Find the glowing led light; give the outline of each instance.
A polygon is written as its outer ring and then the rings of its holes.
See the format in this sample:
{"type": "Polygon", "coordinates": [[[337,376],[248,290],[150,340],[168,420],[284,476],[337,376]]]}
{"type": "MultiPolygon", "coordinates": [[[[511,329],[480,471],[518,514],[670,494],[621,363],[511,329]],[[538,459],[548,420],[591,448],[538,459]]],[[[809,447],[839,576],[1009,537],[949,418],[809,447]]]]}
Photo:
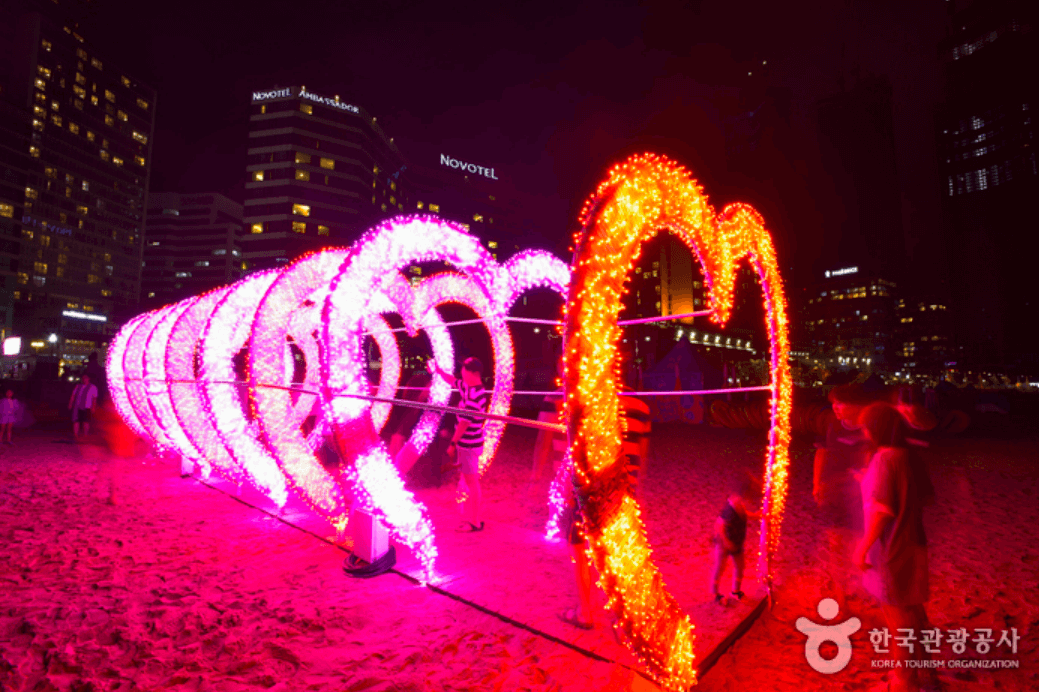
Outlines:
{"type": "MultiPolygon", "coordinates": [[[[761,279],[771,346],[771,423],[762,516],[762,575],[771,586],[770,557],[777,546],[786,485],[791,385],[789,376],[786,311],[774,249],[758,214],[745,205],[731,205],[716,216],[701,190],[685,170],[660,156],[635,156],[614,168],[582,211],[582,230],[576,235],[572,283],[566,308],[564,365],[565,411],[570,432],[570,470],[577,488],[589,544],[588,555],[597,568],[611,608],[618,617],[617,627],[652,676],[667,689],[683,690],[695,683],[692,624],[665,588],[654,564],[637,503],[627,493],[629,483],[621,450],[623,423],[618,396],[620,330],[617,324],[629,270],[638,261],[642,243],[666,228],[688,245],[703,267],[714,323],[725,323],[732,309],[737,262],[747,257],[761,279]]],[[[561,494],[559,475],[553,484],[553,501],[561,494]]],[[[556,527],[555,515],[549,526],[550,534],[556,527]]]]}
{"type": "Polygon", "coordinates": [[[174,411],[171,396],[171,383],[166,367],[166,353],[172,330],[176,322],[182,315],[197,299],[193,298],[171,306],[149,335],[144,346],[143,359],[144,387],[147,394],[147,401],[157,423],[167,438],[181,455],[199,466],[204,479],[208,478],[211,472],[211,467],[205,456],[193,443],[182,427],[174,411]]]}
{"type": "Polygon", "coordinates": [[[179,316],[170,332],[165,353],[167,376],[169,380],[169,394],[174,415],[187,436],[213,469],[224,478],[236,484],[242,484],[243,470],[226,449],[206,409],[197,381],[200,374],[198,358],[201,335],[209,318],[216,306],[232,288],[228,286],[214,290],[199,297],[179,316]]]}
{"type": "Polygon", "coordinates": [[[199,360],[201,367],[200,389],[204,407],[227,450],[245,472],[246,478],[280,507],[287,501],[286,483],[276,461],[258,440],[258,427],[249,403],[247,382],[241,379],[245,374],[236,372],[235,361],[248,342],[254,315],[261,299],[277,276],[277,270],[252,275],[232,287],[216,305],[200,338],[199,360]]]}
{"type": "Polygon", "coordinates": [[[147,341],[152,332],[165,315],[176,307],[176,303],[146,314],[130,334],[124,354],[123,363],[125,388],[131,405],[143,429],[145,438],[150,439],[157,448],[164,451],[176,451],[177,447],[166,434],[164,428],[159,422],[149,402],[149,395],[145,378],[144,352],[147,341]]]}
{"type": "Polygon", "coordinates": [[[129,339],[136,329],[149,313],[144,313],[135,317],[122,327],[112,340],[109,346],[106,365],[106,378],[113,403],[119,415],[133,432],[141,438],[150,438],[131,403],[126,386],[126,380],[124,360],[126,355],[129,339]]]}

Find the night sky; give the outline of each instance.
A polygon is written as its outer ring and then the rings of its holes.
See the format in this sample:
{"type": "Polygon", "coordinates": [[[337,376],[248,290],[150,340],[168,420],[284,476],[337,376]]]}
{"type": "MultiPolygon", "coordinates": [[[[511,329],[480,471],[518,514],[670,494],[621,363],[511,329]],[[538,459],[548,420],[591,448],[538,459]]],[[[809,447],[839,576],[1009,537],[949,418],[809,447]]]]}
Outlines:
{"type": "Polygon", "coordinates": [[[724,1],[572,4],[555,2],[485,3],[449,7],[443,3],[264,2],[235,4],[194,0],[144,5],[126,0],[95,0],[91,14],[80,22],[81,33],[129,72],[159,90],[151,187],[153,191],[218,191],[242,200],[248,108],[252,89],[301,84],[318,93],[336,94],[367,109],[412,162],[436,166],[440,152],[495,168],[504,191],[527,199],[549,239],[568,237],[578,210],[609,164],[637,151],[652,150],[672,155],[694,172],[715,205],[746,200],[764,213],[793,286],[819,278],[823,269],[856,259],[838,257],[822,239],[835,233],[841,204],[820,165],[815,122],[815,101],[839,90],[841,70],[886,75],[894,88],[895,141],[908,251],[925,259],[940,233],[933,111],[941,92],[937,43],[945,35],[946,0],[844,2],[761,3],[752,11],[745,4],[724,1]],[[788,90],[789,104],[756,153],[752,171],[733,164],[726,155],[725,122],[776,89],[788,90]]]}

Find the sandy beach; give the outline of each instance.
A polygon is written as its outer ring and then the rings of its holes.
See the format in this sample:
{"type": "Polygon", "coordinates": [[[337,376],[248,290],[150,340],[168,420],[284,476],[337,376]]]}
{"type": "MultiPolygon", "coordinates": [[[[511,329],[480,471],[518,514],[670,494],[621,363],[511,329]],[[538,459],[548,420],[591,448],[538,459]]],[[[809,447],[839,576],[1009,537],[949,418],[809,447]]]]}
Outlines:
{"type": "MultiPolygon", "coordinates": [[[[528,488],[532,432],[511,428],[485,481],[487,532],[469,535],[453,533],[457,518],[452,485],[417,491],[437,526],[440,580],[433,590],[408,579],[418,564],[400,547],[397,571],[368,581],[343,575],[344,549],[328,542],[332,532],[292,502],[279,517],[266,499],[246,489],[239,500],[230,485],[180,477],[176,461],[139,458],[116,460],[99,444],[69,444],[61,433],[31,432],[0,452],[0,539],[0,690],[604,690],[655,689],[635,672],[635,660],[605,626],[585,633],[559,621],[555,614],[577,602],[573,571],[564,546],[543,541],[548,476],[528,488]],[[107,477],[115,473],[121,504],[106,505],[107,477]]],[[[1036,500],[1037,440],[946,439],[926,451],[938,498],[926,517],[931,545],[931,621],[940,628],[1018,628],[1018,653],[995,647],[986,657],[972,650],[945,658],[1018,659],[1020,669],[942,672],[947,690],[1034,689],[1039,685],[1035,636],[1039,620],[1039,504],[1036,500]]],[[[884,679],[867,635],[883,618],[842,557],[828,551],[811,503],[811,440],[798,440],[792,448],[791,486],[778,558],[775,602],[701,680],[702,690],[865,690],[884,679]],[[800,616],[816,618],[816,604],[827,595],[841,602],[840,617],[858,616],[864,625],[852,638],[854,654],[848,668],[832,676],[814,672],[804,660],[805,637],[792,624],[800,616]]],[[[710,603],[710,528],[725,498],[729,478],[741,467],[761,471],[764,433],[677,424],[657,426],[642,493],[643,510],[658,567],[697,628],[696,654],[700,659],[752,608],[752,600],[726,608],[710,603]]],[[[746,592],[755,591],[757,528],[751,525],[746,592]]]]}

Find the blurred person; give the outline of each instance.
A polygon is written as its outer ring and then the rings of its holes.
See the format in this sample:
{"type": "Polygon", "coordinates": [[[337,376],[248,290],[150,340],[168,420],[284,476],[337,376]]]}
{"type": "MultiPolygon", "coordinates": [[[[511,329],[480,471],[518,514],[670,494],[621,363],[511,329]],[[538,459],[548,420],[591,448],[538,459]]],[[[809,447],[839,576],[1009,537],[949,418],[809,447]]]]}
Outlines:
{"type": "MultiPolygon", "coordinates": [[[[558,614],[559,619],[580,629],[593,629],[597,624],[596,611],[592,603],[592,581],[591,568],[587,554],[588,547],[584,529],[584,520],[580,510],[579,491],[575,485],[564,510],[560,528],[570,546],[572,560],[574,564],[578,595],[578,605],[558,614]]],[[[630,497],[637,499],[649,446],[650,421],[648,405],[633,396],[626,396],[622,394],[619,398],[625,414],[621,452],[625,462],[625,480],[623,492],[630,497]]]]}
{"type": "MultiPolygon", "coordinates": [[[[923,519],[923,507],[934,502],[934,489],[922,459],[906,442],[903,417],[891,404],[879,402],[866,407],[861,418],[863,428],[874,450],[868,468],[861,481],[861,491],[864,515],[864,533],[854,552],[853,562],[863,573],[863,586],[881,605],[889,630],[910,629],[918,632],[929,627],[924,604],[929,600],[929,575],[927,543],[923,519]]],[[[903,666],[895,669],[891,690],[920,690],[920,677],[926,676],[927,688],[934,689],[937,680],[933,670],[907,668],[906,659],[924,660],[928,657],[922,646],[917,646],[911,654],[903,646],[894,647],[903,666]]]]}
{"type": "Polygon", "coordinates": [[[83,375],[81,382],[74,389],[69,401],[68,407],[72,415],[74,437],[79,439],[81,428],[84,435],[89,435],[91,416],[94,409],[98,394],[97,387],[91,383],[89,375],[83,375]]]}
{"type": "Polygon", "coordinates": [[[745,563],[744,547],[748,518],[759,519],[760,513],[748,509],[754,491],[754,479],[748,474],[741,474],[732,489],[714,525],[714,533],[712,537],[715,558],[712,581],[713,602],[724,605],[728,600],[719,593],[719,583],[727,561],[731,558],[733,565],[733,582],[731,597],[741,601],[745,594],[741,589],[745,563]]]}
{"type": "Polygon", "coordinates": [[[13,426],[21,420],[22,410],[22,404],[15,398],[13,389],[7,388],[5,397],[0,400],[0,445],[6,440],[6,444],[13,446],[12,433],[13,426]]]}
{"type": "MultiPolygon", "coordinates": [[[[389,446],[389,451],[400,474],[403,478],[419,459],[420,455],[410,440],[413,431],[423,413],[423,409],[416,407],[401,407],[405,408],[391,435],[389,446]]],[[[417,371],[409,379],[403,394],[404,400],[423,403],[427,403],[429,399],[431,379],[428,373],[421,371],[417,371]]]]}

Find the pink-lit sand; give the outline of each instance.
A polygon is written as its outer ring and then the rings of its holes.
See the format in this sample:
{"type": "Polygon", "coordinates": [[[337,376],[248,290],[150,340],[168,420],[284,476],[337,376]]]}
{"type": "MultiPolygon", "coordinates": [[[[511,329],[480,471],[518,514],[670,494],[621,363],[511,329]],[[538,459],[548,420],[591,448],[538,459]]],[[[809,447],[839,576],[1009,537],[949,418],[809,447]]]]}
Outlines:
{"type": "MultiPolygon", "coordinates": [[[[556,613],[577,601],[566,547],[541,541],[548,477],[526,488],[533,434],[510,429],[485,482],[487,532],[456,535],[452,487],[417,492],[437,524],[441,592],[423,588],[395,573],[368,580],[347,579],[341,569],[344,551],[233,498],[234,487],[181,478],[175,462],[135,459],[117,462],[99,445],[58,444],[59,434],[35,432],[0,452],[0,690],[525,690],[599,690],[654,689],[632,670],[636,662],[604,628],[585,633],[557,620],[556,613]],[[106,505],[106,475],[115,468],[121,504],[106,505]]],[[[927,517],[931,541],[932,597],[928,610],[937,627],[1017,629],[1022,638],[1016,655],[1000,649],[980,658],[1019,659],[1020,670],[974,671],[961,680],[943,673],[947,690],[1037,689],[1036,629],[1039,624],[1039,509],[1036,492],[1039,451],[1036,441],[948,440],[927,451],[939,499],[927,517]]],[[[700,682],[705,690],[866,689],[882,680],[866,632],[881,623],[879,610],[861,589],[844,561],[829,553],[811,512],[809,445],[801,441],[791,450],[794,466],[780,552],[778,600],[700,682]],[[828,595],[841,601],[840,618],[855,615],[863,620],[849,668],[830,677],[814,672],[804,660],[804,638],[792,624],[828,595]]],[[[748,603],[722,608],[709,602],[709,533],[735,466],[761,470],[763,433],[659,425],[641,499],[657,563],[697,628],[697,654],[700,658],[752,608],[748,603]]],[[[332,532],[292,503],[282,517],[325,538],[332,532]]],[[[754,591],[757,527],[748,535],[748,592],[754,591]]],[[[404,574],[417,572],[414,558],[401,552],[397,568],[404,574]]],[[[274,512],[262,498],[246,490],[241,500],[274,512]]]]}

